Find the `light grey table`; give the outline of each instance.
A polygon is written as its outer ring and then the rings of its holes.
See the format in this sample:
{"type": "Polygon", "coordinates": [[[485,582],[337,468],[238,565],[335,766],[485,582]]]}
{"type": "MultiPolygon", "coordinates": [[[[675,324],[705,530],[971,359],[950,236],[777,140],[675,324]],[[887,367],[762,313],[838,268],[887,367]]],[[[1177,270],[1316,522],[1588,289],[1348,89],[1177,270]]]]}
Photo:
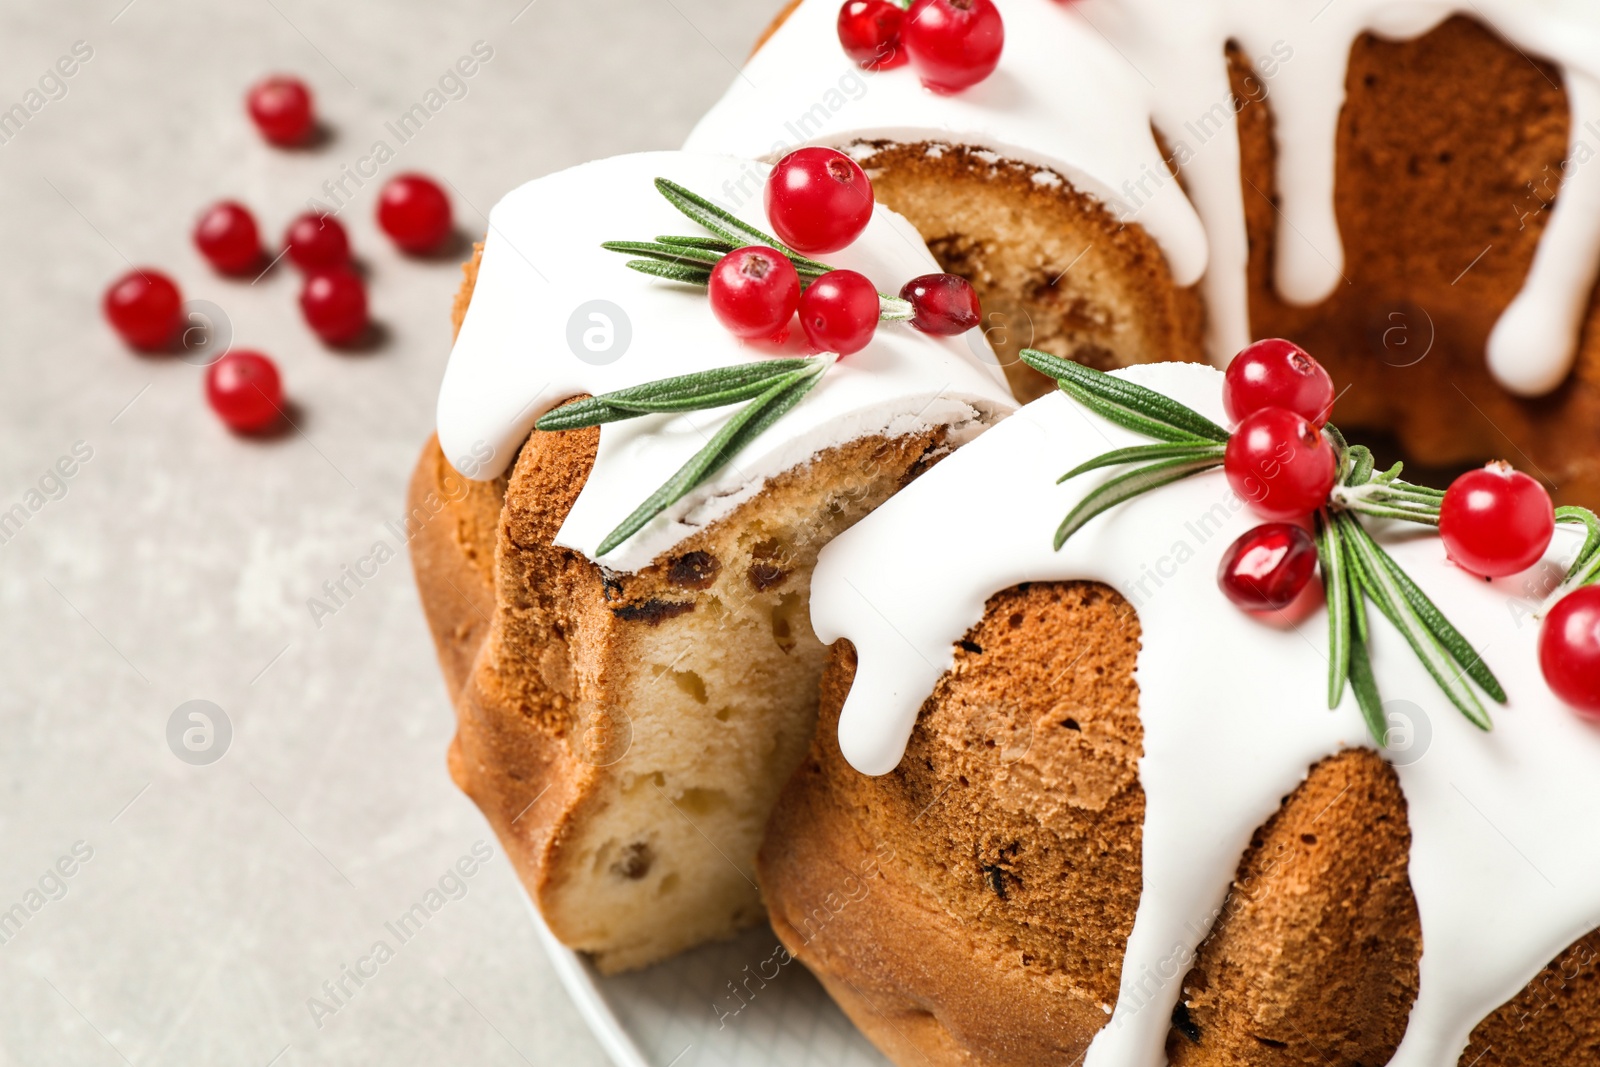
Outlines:
{"type": "Polygon", "coordinates": [[[0,506],[18,518],[0,534],[0,1064],[601,1064],[539,951],[510,868],[474,807],[449,782],[443,759],[453,725],[403,551],[320,620],[307,604],[380,542],[394,550],[407,474],[428,431],[447,350],[456,261],[402,259],[376,229],[371,215],[381,178],[411,167],[449,181],[462,229],[476,233],[497,197],[525,179],[608,153],[675,146],[724,86],[779,0],[493,0],[324,3],[317,0],[91,0],[7,5],[0,12],[0,109],[45,101],[0,147],[0,506]],[[396,158],[354,194],[342,216],[370,273],[372,308],[389,336],[371,351],[340,355],[318,345],[298,316],[296,273],[282,265],[253,284],[214,276],[188,241],[195,212],[217,197],[245,200],[272,239],[324,184],[358,169],[380,139],[396,158]],[[128,353],[99,318],[102,289],[131,263],[158,266],[226,314],[237,346],[262,348],[280,362],[299,428],[265,443],[231,437],[203,404],[199,366],[128,353]],[[313,151],[274,151],[247,124],[241,94],[254,78],[279,69],[311,82],[332,136],[313,151]],[[232,727],[224,756],[207,766],[181,761],[167,743],[169,717],[189,700],[213,701],[232,727]],[[493,57],[404,144],[388,128],[478,41],[493,57]],[[26,94],[80,40],[93,55],[39,100],[26,94]],[[403,943],[388,926],[418,903],[439,905],[403,943]],[[483,840],[494,856],[469,878],[446,877],[483,840]],[[49,473],[75,449],[93,454],[65,480],[49,473]],[[393,958],[361,964],[383,940],[393,958]]]}

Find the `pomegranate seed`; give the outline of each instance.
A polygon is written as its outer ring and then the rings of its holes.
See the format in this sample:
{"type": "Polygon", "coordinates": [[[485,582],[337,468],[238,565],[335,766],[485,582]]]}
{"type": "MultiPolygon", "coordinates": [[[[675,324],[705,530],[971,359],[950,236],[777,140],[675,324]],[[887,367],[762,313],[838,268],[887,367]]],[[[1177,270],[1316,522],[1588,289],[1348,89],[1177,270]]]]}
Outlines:
{"type": "Polygon", "coordinates": [[[1587,718],[1600,719],[1600,587],[1586,585],[1565,596],[1552,607],[1544,620],[1539,639],[1539,656],[1542,673],[1555,694],[1587,718]]]}
{"type": "Polygon", "coordinates": [[[967,280],[947,272],[917,276],[903,286],[898,295],[912,304],[914,314],[909,323],[920,331],[934,335],[949,336],[961,334],[977,325],[982,317],[976,291],[967,280]]]}
{"type": "Polygon", "coordinates": [[[1225,456],[1225,472],[1231,486],[1259,515],[1274,521],[1293,521],[1309,516],[1324,504],[1337,478],[1337,459],[1332,445],[1324,438],[1319,429],[1303,416],[1281,408],[1265,408],[1248,415],[1228,439],[1225,456]]]}
{"type": "Polygon", "coordinates": [[[1268,407],[1284,408],[1301,415],[1320,428],[1329,419],[1336,395],[1332,379],[1323,367],[1299,346],[1283,339],[1265,339],[1251,344],[1237,354],[1227,369],[1223,390],[1224,405],[1229,418],[1237,422],[1255,411],[1268,407]]]}
{"type": "Polygon", "coordinates": [[[299,216],[289,225],[284,241],[289,259],[303,270],[310,271],[346,265],[350,258],[350,246],[346,230],[334,217],[315,213],[307,213],[299,216]]]}
{"type": "Polygon", "coordinates": [[[222,201],[213,205],[204,212],[196,225],[193,236],[196,246],[215,269],[224,274],[243,274],[251,271],[261,263],[262,247],[257,224],[248,209],[234,201],[222,201]]]}
{"type": "Polygon", "coordinates": [[[875,199],[870,181],[856,162],[841,152],[827,148],[809,146],[786,155],[773,167],[765,189],[765,207],[769,219],[780,240],[806,255],[831,253],[846,247],[860,235],[870,221],[875,199]]]}
{"type": "Polygon", "coordinates": [[[1452,562],[1482,577],[1500,577],[1520,572],[1536,564],[1550,544],[1554,530],[1554,506],[1548,493],[1535,479],[1511,468],[1508,464],[1498,462],[1460,476],[1447,489],[1440,508],[1440,533],[1452,562]]]}
{"type": "Polygon", "coordinates": [[[207,401],[224,423],[237,432],[246,433],[258,432],[276,424],[280,417],[283,395],[279,374],[272,360],[259,352],[242,350],[227,353],[208,368],[205,385],[207,401]]]}
{"type": "Polygon", "coordinates": [[[178,331],[182,298],[176,285],[165,273],[141,267],[116,280],[106,291],[103,303],[104,314],[113,328],[128,345],[141,350],[158,350],[170,343],[178,331]]]}
{"type": "Polygon", "coordinates": [[[414,254],[426,254],[438,248],[452,232],[452,213],[449,200],[440,186],[426,176],[410,173],[395,177],[382,189],[378,209],[378,224],[402,250],[414,254]]]}
{"type": "Polygon", "coordinates": [[[300,297],[300,305],[306,321],[324,342],[335,345],[346,344],[359,338],[367,328],[369,322],[366,289],[361,277],[348,268],[338,267],[312,273],[305,281],[300,297]]]}
{"type": "Polygon", "coordinates": [[[1278,611],[1288,607],[1308,586],[1318,561],[1317,547],[1310,534],[1300,526],[1288,523],[1269,523],[1254,528],[1237,539],[1226,551],[1219,565],[1218,582],[1223,592],[1234,604],[1247,611],[1278,611]]]}
{"type": "Polygon", "coordinates": [[[801,297],[799,278],[794,266],[784,255],[767,246],[749,246],[727,254],[713,267],[709,283],[709,296],[713,313],[726,329],[738,337],[749,340],[775,339],[784,336],[801,297]]]}
{"type": "Polygon", "coordinates": [[[304,82],[291,76],[270,76],[249,89],[247,100],[248,112],[268,142],[282,146],[290,146],[304,142],[311,132],[314,124],[312,96],[304,82]]]}
{"type": "Polygon", "coordinates": [[[806,288],[799,301],[800,322],[808,341],[819,350],[846,356],[863,349],[872,339],[880,317],[880,297],[871,281],[859,273],[848,270],[834,270],[820,276],[806,288]]]}
{"type": "Polygon", "coordinates": [[[1004,42],[1004,28],[1001,16],[992,0],[914,0],[906,17],[901,37],[904,48],[924,87],[939,93],[954,93],[970,87],[988,77],[998,65],[1004,42]]]}
{"type": "Polygon", "coordinates": [[[847,0],[840,10],[837,22],[838,36],[846,54],[861,67],[868,70],[885,70],[904,65],[909,58],[899,42],[905,13],[899,5],[888,0],[847,0]]]}

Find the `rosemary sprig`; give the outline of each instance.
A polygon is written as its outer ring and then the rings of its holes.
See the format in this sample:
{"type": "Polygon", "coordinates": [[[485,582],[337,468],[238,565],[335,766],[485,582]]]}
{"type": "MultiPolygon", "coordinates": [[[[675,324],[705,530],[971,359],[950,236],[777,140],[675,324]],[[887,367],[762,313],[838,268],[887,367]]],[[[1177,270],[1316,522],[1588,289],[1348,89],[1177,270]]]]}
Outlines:
{"type": "Polygon", "coordinates": [[[536,429],[547,431],[573,430],[655,413],[674,413],[715,408],[749,400],[748,404],[729,420],[696,454],[613,530],[599,545],[596,556],[605,555],[715,473],[761,433],[794,407],[817,383],[833,361],[830,356],[770,360],[713,369],[647,383],[580,400],[545,414],[534,424],[536,429]]]}
{"type": "MultiPolygon", "coordinates": [[[[1317,516],[1316,538],[1329,615],[1329,707],[1338,707],[1349,684],[1366,725],[1380,748],[1387,744],[1388,727],[1369,652],[1371,637],[1366,608],[1369,601],[1397,628],[1443,692],[1468,720],[1485,731],[1493,727],[1482,697],[1504,704],[1507,697],[1497,678],[1466,639],[1362,525],[1360,515],[1438,526],[1442,491],[1404,481],[1400,463],[1379,474],[1369,449],[1350,444],[1331,423],[1324,431],[1339,457],[1338,478],[1327,505],[1317,516]]],[[[1114,449],[1072,468],[1059,481],[1109,467],[1141,464],[1093,489],[1070,511],[1054,535],[1056,549],[1095,516],[1138,495],[1222,465],[1228,432],[1181,403],[1138,385],[1041,352],[1025,349],[1020,356],[1028,365],[1056,379],[1061,390],[1108,421],[1160,442],[1114,449]]],[[[1600,577],[1600,520],[1581,509],[1560,509],[1557,521],[1584,522],[1590,536],[1569,573],[1569,581],[1600,577]]]]}
{"type": "MultiPolygon", "coordinates": [[[[659,236],[651,241],[610,241],[602,243],[603,249],[637,257],[626,261],[629,268],[655,277],[696,286],[708,286],[711,269],[726,254],[753,244],[766,245],[785,255],[794,266],[804,287],[835,268],[796,252],[775,237],[747,223],[703,197],[667,179],[656,178],[654,184],[659,193],[688,218],[709,230],[714,236],[659,236]]],[[[911,303],[898,296],[880,292],[880,321],[907,321],[914,315],[911,303]]]]}

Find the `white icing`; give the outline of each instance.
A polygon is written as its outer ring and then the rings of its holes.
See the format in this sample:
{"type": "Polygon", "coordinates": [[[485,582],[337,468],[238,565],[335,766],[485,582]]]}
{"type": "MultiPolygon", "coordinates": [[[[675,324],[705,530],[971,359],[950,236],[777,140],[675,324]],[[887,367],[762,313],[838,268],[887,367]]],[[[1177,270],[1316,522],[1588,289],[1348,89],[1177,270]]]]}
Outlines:
{"type": "MultiPolygon", "coordinates": [[[[1115,587],[1137,607],[1143,637],[1136,668],[1145,750],[1138,769],[1146,798],[1142,895],[1123,964],[1122,995],[1112,1019],[1093,1044],[1085,1067],[1158,1066],[1183,975],[1223,901],[1250,838],[1321,757],[1370,742],[1351,695],[1332,713],[1326,707],[1326,614],[1319,610],[1293,630],[1267,625],[1233,608],[1216,589],[1215,573],[1225,547],[1257,522],[1216,471],[1169,486],[1098,516],[1057,554],[1050,538],[1062,516],[1108,471],[1056,486],[1058,474],[1113,447],[1145,442],[1055,393],[1034,402],[944,462],[823,550],[812,587],[812,623],[821,640],[851,639],[859,655],[858,672],[842,713],[839,735],[845,758],[866,774],[886,774],[901,758],[921,705],[953,661],[953,646],[981,617],[988,597],[1019,582],[1091,578],[1115,587]]],[[[1452,567],[1432,533],[1372,527],[1389,551],[1483,654],[1510,696],[1490,734],[1477,731],[1451,706],[1396,630],[1374,611],[1373,660],[1384,697],[1417,706],[1432,737],[1426,750],[1393,748],[1413,836],[1409,867],[1424,936],[1420,992],[1393,1067],[1453,1067],[1476,1023],[1515,994],[1569,943],[1600,924],[1600,853],[1586,837],[1600,816],[1600,732],[1555,700],[1539,673],[1532,602],[1520,578],[1484,583],[1452,567]]],[[[1159,363],[1118,372],[1223,422],[1219,372],[1203,367],[1159,363]]],[[[1544,564],[1573,554],[1578,541],[1562,528],[1544,564]]]]}
{"type": "Polygon", "coordinates": [[[724,98],[692,132],[687,146],[769,158],[804,144],[939,141],[966,145],[1057,173],[1105,203],[1120,218],[1143,225],[1166,253],[1177,285],[1202,281],[1208,309],[1208,346],[1220,366],[1250,340],[1244,198],[1265,194],[1241,186],[1239,145],[1223,48],[1231,39],[1243,49],[1272,105],[1278,151],[1276,285],[1287,301],[1318,303],[1344,282],[1344,255],[1334,208],[1334,155],[1350,47],[1363,32],[1412,39],[1457,12],[1487,23],[1526,53],[1547,58],[1564,67],[1573,107],[1573,158],[1532,272],[1490,343],[1490,367],[1505,387],[1525,396],[1551,391],[1567,377],[1600,257],[1600,167],[1583,167],[1600,129],[1600,5],[1590,0],[1185,0],[1001,0],[1007,39],[997,72],[975,88],[949,97],[924,91],[909,67],[874,74],[856,69],[837,45],[835,0],[805,0],[747,64],[724,98]],[[1189,196],[1170,177],[1151,127],[1160,131],[1181,171],[1189,196]]]}
{"type": "MultiPolygon", "coordinates": [[[[654,190],[652,179],[664,176],[718,202],[749,223],[770,232],[761,203],[768,166],[730,157],[668,152],[622,156],[581,166],[524,184],[494,207],[473,297],[447,367],[438,403],[438,434],[444,454],[470,477],[491,478],[505,470],[539,415],[576,394],[605,392],[665,377],[767,358],[775,349],[742,344],[715,321],[704,291],[628,270],[625,257],[599,247],[604,240],[649,240],[658,235],[703,233],[654,190]],[[569,342],[569,322],[582,304],[603,299],[621,309],[631,327],[631,341],[621,357],[603,366],[581,360],[569,342]]],[[[978,332],[958,338],[932,338],[901,324],[882,324],[868,347],[840,361],[802,401],[704,484],[603,558],[609,569],[631,572],[758,492],[765,479],[804,462],[825,448],[877,433],[902,434],[933,426],[951,426],[951,444],[960,444],[1014,408],[993,355],[978,332]]],[[[654,489],[680,468],[739,407],[734,407],[674,416],[656,415],[603,425],[595,465],[555,542],[595,558],[598,544],[654,489]]],[[[903,218],[879,206],[864,234],[848,248],[825,258],[832,265],[862,272],[886,292],[895,292],[911,277],[939,269],[914,230],[903,218]]],[[[803,336],[796,326],[782,355],[803,355],[803,336]]]]}

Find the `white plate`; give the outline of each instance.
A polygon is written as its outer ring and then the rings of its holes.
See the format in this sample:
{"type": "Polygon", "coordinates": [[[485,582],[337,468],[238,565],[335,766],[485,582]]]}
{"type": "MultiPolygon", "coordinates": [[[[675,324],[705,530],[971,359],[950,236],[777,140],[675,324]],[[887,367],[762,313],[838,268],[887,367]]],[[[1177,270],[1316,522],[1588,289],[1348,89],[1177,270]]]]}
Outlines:
{"type": "Polygon", "coordinates": [[[792,960],[784,964],[777,938],[765,924],[730,941],[696,949],[644,970],[615,977],[601,977],[586,959],[558,943],[529,901],[533,921],[555,969],[589,1027],[617,1067],[888,1067],[888,1063],[846,1018],[802,964],[792,960]]]}

